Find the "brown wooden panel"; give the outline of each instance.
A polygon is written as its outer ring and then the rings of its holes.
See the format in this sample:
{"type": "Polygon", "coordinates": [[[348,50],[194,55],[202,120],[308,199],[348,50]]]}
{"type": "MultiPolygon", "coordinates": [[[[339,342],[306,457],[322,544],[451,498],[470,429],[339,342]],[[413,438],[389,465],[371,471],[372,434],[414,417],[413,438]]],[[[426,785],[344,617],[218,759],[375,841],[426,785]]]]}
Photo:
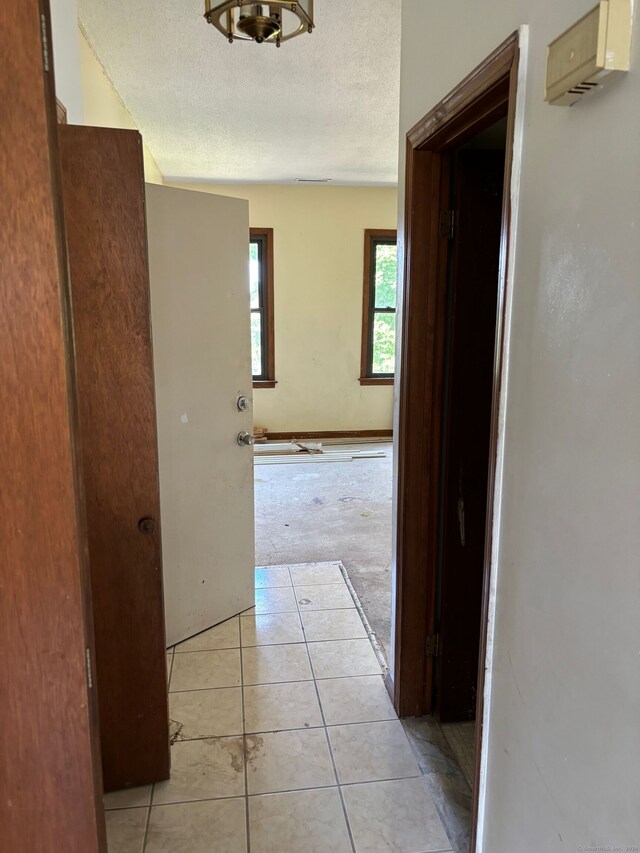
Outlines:
{"type": "Polygon", "coordinates": [[[162,581],[158,465],[141,138],[136,131],[61,125],[60,142],[73,300],[73,309],[95,630],[104,789],[111,790],[162,780],[169,776],[169,752],[162,581]]]}
{"type": "Polygon", "coordinates": [[[467,151],[458,152],[454,158],[454,192],[453,207],[456,212],[455,236],[453,240],[448,327],[448,359],[445,401],[442,546],[440,576],[440,646],[438,662],[436,707],[441,721],[446,722],[475,719],[476,695],[483,581],[494,357],[505,151],[467,151]]]}
{"type": "Polygon", "coordinates": [[[95,853],[106,850],[95,712],[86,664],[92,653],[86,551],[83,505],[75,451],[75,394],[68,324],[68,288],[59,192],[55,105],[48,4],[37,0],[10,0],[0,5],[0,53],[4,58],[0,83],[0,183],[3,201],[0,210],[0,404],[3,415],[0,448],[0,540],[3,544],[0,589],[0,721],[0,848],[10,853],[95,853]],[[43,63],[42,31],[49,51],[47,64],[43,63]]]}

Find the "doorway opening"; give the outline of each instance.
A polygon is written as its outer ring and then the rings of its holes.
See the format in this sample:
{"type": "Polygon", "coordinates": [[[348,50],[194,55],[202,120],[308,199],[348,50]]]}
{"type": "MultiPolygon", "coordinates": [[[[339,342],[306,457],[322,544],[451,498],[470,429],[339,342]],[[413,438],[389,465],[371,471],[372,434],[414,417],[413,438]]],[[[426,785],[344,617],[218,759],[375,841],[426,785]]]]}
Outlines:
{"type": "Polygon", "coordinates": [[[481,613],[486,527],[496,316],[498,293],[503,187],[506,145],[506,118],[502,118],[452,152],[451,187],[452,217],[445,322],[445,356],[441,436],[438,550],[434,652],[438,652],[432,686],[432,707],[441,724],[448,742],[470,787],[473,783],[481,613]],[[447,638],[439,650],[440,637],[447,638]]]}
{"type": "Polygon", "coordinates": [[[392,481],[393,445],[390,437],[351,440],[345,439],[302,440],[293,444],[281,441],[255,446],[256,566],[271,566],[340,561],[365,615],[372,633],[385,661],[389,661],[391,629],[392,481]],[[299,448],[310,447],[311,453],[299,448]]]}
{"type": "Polygon", "coordinates": [[[257,567],[295,566],[304,563],[340,563],[379,653],[388,664],[391,644],[392,482],[393,450],[392,438],[397,286],[397,189],[375,188],[305,188],[295,187],[259,195],[247,190],[251,225],[249,250],[253,383],[255,522],[255,563],[257,567]],[[298,264],[305,257],[304,271],[298,264]]]}
{"type": "Polygon", "coordinates": [[[438,726],[467,781],[470,806],[461,850],[474,850],[479,801],[485,664],[492,544],[493,514],[510,216],[510,194],[519,50],[517,32],[511,36],[412,129],[407,136],[403,340],[398,451],[398,498],[394,669],[388,685],[401,716],[427,718],[438,726]]]}

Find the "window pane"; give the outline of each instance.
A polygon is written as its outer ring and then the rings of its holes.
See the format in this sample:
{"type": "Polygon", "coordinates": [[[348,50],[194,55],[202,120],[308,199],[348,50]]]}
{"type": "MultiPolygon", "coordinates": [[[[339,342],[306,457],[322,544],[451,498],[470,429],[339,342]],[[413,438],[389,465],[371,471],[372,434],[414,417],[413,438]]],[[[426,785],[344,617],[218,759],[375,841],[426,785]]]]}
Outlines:
{"type": "Polygon", "coordinates": [[[250,287],[251,301],[250,306],[252,309],[261,307],[259,294],[260,276],[260,261],[259,244],[256,242],[250,242],[250,287]]]}
{"type": "Polygon", "coordinates": [[[377,244],[375,248],[375,308],[395,308],[396,303],[397,245],[377,244]]]}
{"type": "Polygon", "coordinates": [[[252,372],[253,376],[260,376],[262,373],[262,352],[261,329],[261,324],[262,318],[260,313],[256,312],[251,312],[251,328],[252,350],[252,372]]]}
{"type": "Polygon", "coordinates": [[[374,317],[373,340],[373,361],[372,368],[373,374],[393,374],[395,366],[395,351],[396,317],[395,313],[376,313],[374,317]]]}

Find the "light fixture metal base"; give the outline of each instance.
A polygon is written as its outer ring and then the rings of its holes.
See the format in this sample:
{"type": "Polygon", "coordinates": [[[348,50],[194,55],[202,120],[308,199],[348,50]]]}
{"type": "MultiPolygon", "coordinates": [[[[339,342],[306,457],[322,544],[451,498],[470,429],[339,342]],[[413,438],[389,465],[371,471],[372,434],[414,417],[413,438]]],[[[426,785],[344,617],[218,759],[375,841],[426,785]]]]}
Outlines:
{"type": "Polygon", "coordinates": [[[313,12],[313,0],[274,0],[262,3],[243,0],[228,0],[214,5],[215,0],[205,0],[205,19],[231,42],[238,40],[272,43],[279,47],[282,42],[287,41],[305,32],[310,32],[314,29],[313,12]]]}

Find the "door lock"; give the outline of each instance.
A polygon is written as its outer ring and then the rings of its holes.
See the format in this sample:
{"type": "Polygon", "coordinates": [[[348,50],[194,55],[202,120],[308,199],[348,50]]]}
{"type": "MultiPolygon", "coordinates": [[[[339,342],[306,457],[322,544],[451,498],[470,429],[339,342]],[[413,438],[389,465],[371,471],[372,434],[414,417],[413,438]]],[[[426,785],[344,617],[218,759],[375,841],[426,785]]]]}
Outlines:
{"type": "Polygon", "coordinates": [[[244,412],[248,411],[249,407],[249,400],[246,396],[242,395],[237,398],[237,408],[239,412],[244,412]]]}
{"type": "Polygon", "coordinates": [[[148,534],[154,532],[155,528],[155,522],[153,518],[145,517],[139,520],[138,525],[140,532],[148,534]]]}
{"type": "Polygon", "coordinates": [[[254,445],[255,441],[254,436],[247,432],[244,431],[237,434],[237,442],[239,446],[249,446],[254,445]]]}

